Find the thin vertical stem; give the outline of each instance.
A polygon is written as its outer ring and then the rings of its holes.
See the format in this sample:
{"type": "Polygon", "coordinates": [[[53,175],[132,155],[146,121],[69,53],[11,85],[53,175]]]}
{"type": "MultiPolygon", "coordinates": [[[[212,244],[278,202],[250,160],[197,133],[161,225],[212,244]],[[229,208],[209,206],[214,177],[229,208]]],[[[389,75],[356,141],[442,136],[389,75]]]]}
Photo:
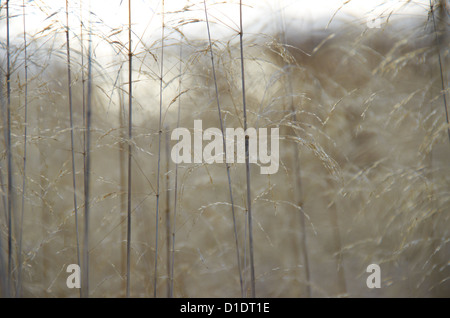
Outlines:
{"type": "Polygon", "coordinates": [[[160,170],[161,148],[162,120],[162,114],[163,92],[163,76],[164,54],[164,27],[165,29],[164,20],[164,0],[162,0],[162,29],[161,42],[162,40],[161,49],[161,55],[160,78],[160,94],[159,117],[159,123],[158,134],[159,138],[158,145],[158,157],[157,180],[156,207],[156,214],[155,253],[154,281],[154,296],[156,299],[157,278],[158,244],[159,216],[159,208],[160,186],[160,170]]]}
{"type": "Polygon", "coordinates": [[[77,264],[80,265],[79,237],[78,224],[78,209],[77,205],[76,184],[75,154],[74,149],[73,114],[72,91],[71,67],[70,52],[69,24],[68,0],[66,0],[66,37],[67,59],[68,87],[69,103],[70,132],[71,134],[71,149],[72,171],[73,199],[75,216],[76,243],[77,249],[77,264]]]}
{"type": "Polygon", "coordinates": [[[91,159],[90,153],[91,131],[91,119],[92,97],[92,42],[91,17],[89,13],[89,28],[88,33],[89,37],[88,50],[88,69],[87,90],[86,129],[86,157],[84,181],[85,208],[84,223],[84,228],[83,269],[83,297],[89,297],[89,212],[90,204],[89,200],[90,192],[90,163],[91,159]]]}
{"type": "MultiPolygon", "coordinates": [[[[126,169],[125,162],[127,153],[125,149],[126,149],[126,133],[123,128],[125,125],[125,106],[124,97],[122,89],[119,89],[118,92],[120,108],[119,117],[120,129],[119,158],[119,163],[120,179],[119,183],[120,203],[120,215],[122,219],[122,213],[126,213],[124,209],[127,205],[127,192],[125,191],[127,174],[126,169]]],[[[120,272],[122,277],[126,277],[127,273],[127,244],[122,244],[127,241],[127,230],[128,224],[124,222],[121,226],[120,241],[121,242],[120,249],[120,255],[121,263],[120,272]]],[[[127,283],[128,279],[122,279],[122,287],[125,295],[127,295],[127,283]]],[[[122,87],[122,78],[121,69],[119,69],[119,73],[118,77],[120,82],[118,87],[122,87]]]]}
{"type": "MultiPolygon", "coordinates": [[[[0,296],[3,297],[9,297],[9,291],[7,287],[7,281],[5,273],[5,266],[2,252],[0,252],[0,289],[1,291],[0,296]]],[[[0,251],[3,251],[3,248],[2,239],[0,236],[0,251]]]]}
{"type": "Polygon", "coordinates": [[[170,170],[170,153],[169,146],[170,140],[169,133],[169,129],[166,125],[165,139],[166,165],[166,214],[166,240],[167,272],[168,277],[167,282],[167,297],[170,297],[170,245],[170,238],[171,240],[170,230],[171,226],[170,225],[171,222],[170,217],[170,174],[169,176],[170,170]]]}
{"type": "MultiPolygon", "coordinates": [[[[86,104],[85,83],[86,79],[85,78],[84,54],[83,29],[83,16],[82,1],[80,1],[80,41],[81,63],[81,69],[82,91],[82,101],[83,125],[85,125],[86,121],[86,104]]],[[[83,167],[85,170],[86,160],[86,133],[83,129],[83,167]]]]}
{"type": "Polygon", "coordinates": [[[251,278],[251,297],[256,298],[255,285],[254,255],[253,246],[253,237],[252,220],[251,197],[250,171],[249,160],[249,137],[247,133],[247,114],[246,105],[245,82],[245,78],[243,50],[243,40],[242,7],[242,0],[240,0],[240,48],[241,62],[242,84],[243,108],[244,123],[245,137],[245,156],[246,168],[247,190],[247,199],[248,219],[249,241],[250,264],[251,278]]]}
{"type": "Polygon", "coordinates": [[[131,0],[128,1],[129,21],[129,35],[129,47],[128,51],[129,65],[128,78],[129,84],[129,98],[128,102],[129,106],[128,117],[128,185],[127,210],[127,275],[126,296],[130,298],[130,270],[131,248],[131,198],[132,172],[131,168],[132,150],[132,87],[132,53],[131,30],[131,0]]]}
{"type": "MultiPolygon", "coordinates": [[[[6,264],[4,263],[2,238],[0,235],[0,286],[2,293],[2,297],[8,297],[10,296],[7,268],[6,264]]],[[[4,100],[3,89],[0,89],[0,101],[2,113],[3,125],[5,144],[7,139],[6,134],[7,134],[6,129],[6,104],[4,100]]],[[[0,182],[1,186],[2,198],[4,208],[5,216],[6,221],[8,217],[7,210],[7,201],[4,188],[2,168],[0,165],[0,182]]],[[[0,70],[0,74],[3,75],[3,70],[0,70]]]]}
{"type": "MultiPolygon", "coordinates": [[[[300,209],[299,217],[300,219],[300,246],[302,253],[305,272],[305,284],[306,294],[309,299],[311,297],[310,274],[309,257],[307,247],[306,225],[304,211],[303,193],[301,175],[301,168],[299,154],[299,150],[297,144],[293,142],[294,152],[293,168],[294,186],[294,192],[296,204],[300,209]]],[[[289,66],[288,71],[288,79],[287,83],[288,93],[290,97],[291,119],[294,125],[297,123],[297,114],[294,103],[291,76],[291,69],[289,66]]],[[[286,36],[286,29],[284,21],[283,9],[280,9],[282,26],[283,45],[287,45],[286,36]]],[[[296,134],[295,129],[292,129],[294,134],[296,134]]]]}
{"type": "MultiPolygon", "coordinates": [[[[80,1],[80,42],[81,64],[81,70],[82,92],[82,117],[84,129],[86,126],[86,105],[85,82],[85,76],[84,57],[84,53],[83,30],[83,14],[82,1],[80,1]]],[[[79,235],[79,222],[77,214],[75,217],[75,223],[77,239],[77,247],[78,261],[81,267],[81,257],[79,235]]],[[[82,153],[83,159],[83,171],[86,171],[86,131],[87,130],[83,129],[82,153]]],[[[80,289],[80,297],[82,297],[82,289],[80,289]]]]}
{"type": "MultiPolygon", "coordinates": [[[[434,29],[436,46],[437,51],[438,55],[438,60],[439,64],[440,74],[442,93],[443,100],[446,118],[447,125],[449,125],[450,124],[449,119],[449,114],[447,105],[445,84],[444,80],[444,76],[443,65],[441,60],[440,45],[435,18],[434,13],[433,5],[431,1],[431,0],[430,1],[430,9],[432,17],[434,29]]],[[[441,1],[441,9],[443,13],[445,9],[445,1],[441,1]]],[[[449,140],[450,142],[450,125],[447,129],[449,140]]]]}
{"type": "MultiPolygon", "coordinates": [[[[4,188],[4,182],[3,177],[2,168],[0,165],[0,189],[2,198],[2,202],[4,211],[4,216],[6,221],[7,219],[7,209],[6,192],[4,188]]],[[[3,128],[4,136],[5,138],[6,134],[6,125],[5,121],[6,115],[5,117],[6,109],[4,104],[3,95],[3,90],[0,90],[2,114],[2,118],[4,122],[3,128]]]]}
{"type": "Polygon", "coordinates": [[[19,241],[18,261],[19,265],[18,274],[18,279],[16,291],[16,296],[21,297],[22,260],[22,244],[23,232],[24,210],[25,203],[26,183],[26,169],[27,147],[27,141],[28,109],[28,65],[26,29],[26,19],[25,0],[22,3],[23,9],[22,13],[23,17],[23,29],[24,51],[24,71],[25,81],[24,88],[25,92],[24,101],[24,143],[23,166],[22,193],[21,216],[20,224],[19,241]]]}
{"type": "MultiPolygon", "coordinates": [[[[220,123],[220,127],[222,135],[223,147],[224,155],[225,159],[227,158],[226,145],[222,115],[219,99],[219,95],[216,76],[214,60],[214,55],[212,49],[212,43],[210,33],[209,23],[207,9],[206,4],[206,0],[204,0],[204,6],[207,28],[211,57],[212,69],[214,81],[215,89],[216,100],[218,109],[218,114],[220,123]]],[[[229,190],[232,213],[235,241],[236,248],[238,269],[240,282],[241,297],[244,297],[244,288],[240,257],[239,246],[238,241],[237,228],[235,214],[235,210],[231,179],[230,166],[225,160],[226,167],[227,171],[228,185],[229,190]]]]}
{"type": "Polygon", "coordinates": [[[12,165],[11,142],[11,128],[10,117],[11,99],[10,94],[11,90],[10,85],[10,43],[9,4],[9,0],[6,0],[6,12],[7,34],[7,41],[6,45],[7,53],[7,71],[6,75],[7,93],[6,118],[6,134],[5,139],[6,147],[7,165],[8,169],[7,174],[7,180],[8,184],[7,189],[7,204],[8,226],[8,290],[11,294],[12,266],[12,219],[13,215],[12,206],[12,165]]]}
{"type": "MultiPolygon", "coordinates": [[[[177,205],[178,193],[178,152],[176,152],[175,176],[174,185],[174,211],[172,231],[172,260],[170,266],[171,266],[170,277],[170,282],[169,297],[173,299],[174,275],[175,253],[175,244],[176,222],[177,205]]],[[[177,121],[176,128],[179,128],[180,121],[181,105],[181,93],[182,63],[182,34],[180,40],[179,63],[179,81],[178,100],[177,121]]]]}
{"type": "Polygon", "coordinates": [[[338,290],[340,295],[344,295],[347,293],[347,289],[346,285],[344,268],[343,265],[342,248],[341,237],[339,227],[338,216],[336,206],[334,202],[330,207],[330,219],[333,231],[332,230],[333,238],[334,248],[336,256],[337,276],[338,285],[337,283],[338,290]]]}

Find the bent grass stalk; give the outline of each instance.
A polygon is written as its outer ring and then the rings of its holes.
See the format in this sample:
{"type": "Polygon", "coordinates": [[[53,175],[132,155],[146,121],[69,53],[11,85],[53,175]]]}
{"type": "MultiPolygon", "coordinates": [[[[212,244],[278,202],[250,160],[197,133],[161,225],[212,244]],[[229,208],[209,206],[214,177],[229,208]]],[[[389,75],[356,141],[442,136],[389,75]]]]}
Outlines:
{"type": "MultiPolygon", "coordinates": [[[[204,0],[204,6],[208,37],[209,45],[210,49],[212,69],[214,81],[215,89],[216,101],[218,109],[218,113],[223,144],[224,157],[227,158],[226,147],[226,143],[224,131],[224,127],[222,117],[222,113],[219,100],[219,95],[216,76],[214,60],[214,54],[212,48],[212,44],[208,16],[206,4],[206,0],[204,0]]],[[[227,171],[228,185],[230,196],[230,200],[231,206],[236,248],[238,269],[240,282],[241,297],[244,297],[244,288],[240,257],[239,246],[238,241],[237,228],[235,214],[235,208],[232,189],[231,176],[230,171],[230,167],[229,163],[225,162],[227,171]]]]}

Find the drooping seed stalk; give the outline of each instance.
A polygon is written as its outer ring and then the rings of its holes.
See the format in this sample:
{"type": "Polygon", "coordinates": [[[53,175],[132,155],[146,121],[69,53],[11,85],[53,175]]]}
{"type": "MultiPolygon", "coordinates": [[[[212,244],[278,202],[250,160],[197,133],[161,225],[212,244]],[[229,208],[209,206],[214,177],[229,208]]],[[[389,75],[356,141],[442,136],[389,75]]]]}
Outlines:
{"type": "Polygon", "coordinates": [[[156,299],[157,277],[158,250],[159,211],[160,184],[160,170],[161,148],[162,122],[162,114],[163,92],[163,76],[164,54],[164,31],[165,27],[164,22],[164,0],[162,0],[162,24],[161,47],[161,54],[160,77],[160,97],[159,110],[158,147],[158,161],[157,174],[156,213],[156,219],[155,242],[155,256],[154,279],[154,296],[156,299]]]}
{"type": "MultiPolygon", "coordinates": [[[[218,109],[218,113],[223,144],[224,157],[227,158],[225,134],[224,133],[224,127],[222,117],[222,113],[219,100],[219,95],[216,76],[214,60],[214,54],[212,48],[212,44],[208,16],[206,4],[206,0],[204,0],[204,6],[208,37],[210,49],[212,69],[214,81],[215,89],[216,100],[218,109]]],[[[233,195],[232,188],[231,178],[230,167],[229,163],[225,161],[227,172],[228,184],[232,214],[233,223],[236,249],[238,269],[240,282],[241,297],[244,297],[244,287],[239,248],[238,240],[237,227],[235,215],[235,208],[233,195]]]]}
{"type": "Polygon", "coordinates": [[[256,298],[255,283],[254,257],[253,244],[252,214],[251,201],[251,190],[250,177],[249,154],[249,137],[247,134],[247,112],[246,105],[245,82],[245,77],[243,49],[243,45],[242,4],[242,0],[240,0],[240,48],[241,62],[242,86],[243,108],[244,123],[245,137],[245,155],[246,169],[247,191],[247,204],[249,239],[250,266],[251,278],[251,297],[256,298]]]}
{"type": "Polygon", "coordinates": [[[131,168],[132,152],[132,90],[132,53],[131,30],[131,23],[132,19],[131,12],[131,0],[128,1],[129,21],[129,31],[128,35],[129,45],[128,53],[129,63],[128,77],[129,85],[129,98],[128,102],[129,106],[128,115],[128,184],[127,211],[127,275],[126,296],[129,297],[130,295],[130,284],[131,276],[130,278],[131,244],[131,214],[132,210],[131,205],[131,192],[132,172],[131,168]]]}

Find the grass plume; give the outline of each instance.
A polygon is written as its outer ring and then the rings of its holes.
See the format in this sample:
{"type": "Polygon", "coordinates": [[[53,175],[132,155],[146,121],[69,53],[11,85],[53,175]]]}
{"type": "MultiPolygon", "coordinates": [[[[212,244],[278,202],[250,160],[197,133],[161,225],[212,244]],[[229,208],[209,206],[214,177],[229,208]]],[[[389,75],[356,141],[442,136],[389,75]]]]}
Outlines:
{"type": "MultiPolygon", "coordinates": [[[[60,1],[3,1],[1,9],[1,64],[0,235],[0,292],[2,296],[34,297],[389,297],[441,297],[448,294],[448,239],[450,166],[447,111],[448,23],[439,1],[409,2],[399,9],[389,2],[348,16],[353,0],[332,12],[314,11],[317,4],[291,2],[288,7],[275,2],[217,1],[162,2],[129,2],[116,3],[60,1]],[[268,163],[252,160],[252,132],[247,143],[242,130],[255,128],[259,136],[260,128],[279,131],[279,163],[277,172],[269,175],[258,173],[268,163]],[[203,159],[209,154],[237,158],[234,162],[192,162],[192,145],[199,150],[195,120],[202,120],[202,131],[211,128],[218,134],[202,140],[203,159]],[[378,264],[382,271],[381,289],[365,288],[368,264],[378,264]],[[81,264],[81,291],[66,285],[69,263],[81,264]],[[240,129],[233,150],[225,147],[227,129],[240,129]],[[171,140],[177,127],[184,133],[178,140],[171,140]],[[310,9],[324,19],[309,18],[310,9]],[[374,27],[373,16],[381,21],[381,28],[374,27]],[[176,145],[186,146],[178,154],[176,145]]],[[[261,158],[278,148],[269,137],[266,145],[257,143],[261,158]]]]}

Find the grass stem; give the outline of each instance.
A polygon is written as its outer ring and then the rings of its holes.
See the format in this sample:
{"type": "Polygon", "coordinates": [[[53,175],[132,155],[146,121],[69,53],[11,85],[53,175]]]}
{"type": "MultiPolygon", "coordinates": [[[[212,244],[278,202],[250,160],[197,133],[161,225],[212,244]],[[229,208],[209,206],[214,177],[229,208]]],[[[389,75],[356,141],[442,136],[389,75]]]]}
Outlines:
{"type": "Polygon", "coordinates": [[[66,0],[66,38],[67,60],[68,87],[69,107],[70,133],[71,142],[72,178],[73,194],[73,198],[75,217],[76,244],[77,252],[77,264],[81,265],[80,261],[79,238],[78,215],[78,211],[76,189],[76,174],[75,161],[74,138],[73,115],[72,88],[71,65],[70,51],[69,22],[69,2],[70,1],[66,0]]]}
{"type": "Polygon", "coordinates": [[[128,105],[129,103],[128,116],[128,184],[127,211],[127,271],[126,297],[130,297],[130,283],[131,279],[130,275],[131,243],[131,215],[132,211],[131,202],[132,193],[131,189],[132,185],[132,171],[131,167],[132,157],[132,46],[131,35],[132,31],[131,26],[132,21],[131,8],[131,0],[129,0],[128,3],[129,18],[128,33],[128,39],[129,43],[128,54],[129,68],[128,72],[129,96],[128,105]]]}
{"type": "Polygon", "coordinates": [[[251,297],[256,298],[255,283],[254,255],[253,244],[253,228],[252,223],[251,190],[250,177],[249,154],[249,137],[247,134],[247,109],[246,104],[245,81],[244,59],[243,50],[243,27],[242,4],[242,0],[240,0],[240,34],[239,32],[240,40],[240,46],[241,68],[242,89],[243,107],[244,124],[245,138],[245,159],[246,169],[247,191],[247,204],[249,240],[250,265],[251,283],[251,297]]]}
{"type": "MultiPolygon", "coordinates": [[[[176,157],[175,171],[174,190],[174,206],[172,232],[172,254],[171,261],[170,279],[169,298],[173,298],[174,294],[174,275],[175,253],[175,243],[176,225],[176,221],[178,193],[178,151],[176,157]]],[[[176,128],[179,128],[180,123],[181,105],[181,98],[182,90],[181,92],[182,84],[182,54],[183,50],[182,37],[181,33],[179,56],[179,71],[178,94],[178,102],[177,117],[176,128]]]]}
{"type": "Polygon", "coordinates": [[[27,153],[27,137],[28,115],[28,63],[27,48],[26,25],[26,13],[25,0],[22,1],[23,28],[24,54],[24,88],[25,92],[24,101],[24,145],[23,164],[22,193],[21,216],[19,234],[19,240],[18,247],[19,245],[18,256],[18,280],[16,290],[16,296],[19,297],[21,296],[22,284],[22,247],[23,233],[24,211],[25,204],[26,182],[27,167],[26,163],[27,153]]]}
{"type": "Polygon", "coordinates": [[[155,255],[154,278],[154,296],[156,299],[157,291],[157,276],[158,254],[158,247],[159,225],[159,219],[160,185],[160,172],[161,150],[162,121],[163,88],[164,56],[164,31],[165,27],[164,22],[164,0],[162,0],[162,18],[161,51],[160,77],[160,89],[159,93],[160,97],[159,108],[159,114],[158,137],[158,154],[157,177],[156,202],[156,210],[155,249],[155,255]]]}
{"type": "MultiPolygon", "coordinates": [[[[227,158],[226,145],[224,130],[224,126],[222,118],[222,113],[219,100],[219,95],[215,67],[214,58],[214,54],[212,48],[212,44],[210,32],[209,22],[206,3],[206,0],[204,0],[204,6],[207,28],[209,45],[210,49],[212,69],[214,81],[215,89],[216,100],[218,109],[218,113],[222,138],[223,145],[224,157],[227,158]]],[[[238,240],[237,227],[235,215],[235,207],[232,189],[230,166],[226,161],[227,176],[228,180],[228,188],[230,196],[230,200],[232,213],[233,224],[236,248],[239,277],[240,283],[241,297],[244,297],[244,290],[243,277],[241,267],[240,255],[239,248],[238,240]]]]}
{"type": "Polygon", "coordinates": [[[83,290],[83,297],[88,298],[89,296],[89,228],[90,206],[90,176],[91,154],[90,150],[91,146],[91,128],[92,106],[92,34],[91,17],[89,13],[89,27],[88,34],[89,38],[88,49],[88,70],[87,87],[86,120],[86,125],[85,129],[86,133],[86,161],[84,175],[84,194],[85,198],[84,229],[83,264],[82,270],[83,276],[82,288],[83,290]]]}

